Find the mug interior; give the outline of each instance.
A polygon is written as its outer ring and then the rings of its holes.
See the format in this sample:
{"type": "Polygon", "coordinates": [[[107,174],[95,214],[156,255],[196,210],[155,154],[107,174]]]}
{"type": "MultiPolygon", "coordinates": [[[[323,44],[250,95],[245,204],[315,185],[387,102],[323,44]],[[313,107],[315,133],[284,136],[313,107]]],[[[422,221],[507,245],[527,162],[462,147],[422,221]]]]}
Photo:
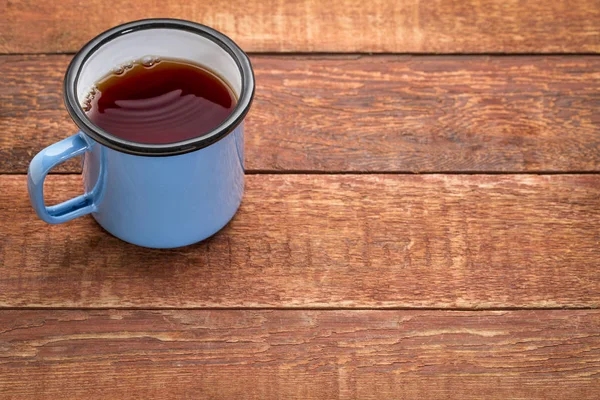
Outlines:
{"type": "Polygon", "coordinates": [[[126,153],[149,156],[165,156],[182,154],[203,148],[219,140],[234,130],[243,120],[248,111],[254,95],[254,76],[250,62],[246,54],[228,37],[206,26],[187,21],[171,19],[152,19],[132,22],[111,29],[101,34],[88,43],[76,54],[68,68],[65,76],[64,89],[66,107],[74,121],[82,131],[97,141],[111,148],[126,153]],[[147,57],[185,60],[207,67],[226,81],[234,92],[238,100],[237,104],[228,118],[212,131],[200,136],[175,143],[157,144],[149,144],[130,141],[113,135],[94,124],[87,116],[83,109],[86,97],[99,80],[122,66],[135,61],[142,61],[147,57]]]}
{"type": "Polygon", "coordinates": [[[242,75],[234,58],[220,46],[208,38],[191,32],[175,29],[160,28],[134,31],[130,33],[117,37],[101,46],[90,55],[80,69],[79,78],[75,83],[77,90],[77,100],[81,106],[87,95],[95,83],[115,69],[132,61],[140,61],[147,57],[154,57],[186,60],[207,67],[226,80],[239,98],[242,86],[242,75]]]}

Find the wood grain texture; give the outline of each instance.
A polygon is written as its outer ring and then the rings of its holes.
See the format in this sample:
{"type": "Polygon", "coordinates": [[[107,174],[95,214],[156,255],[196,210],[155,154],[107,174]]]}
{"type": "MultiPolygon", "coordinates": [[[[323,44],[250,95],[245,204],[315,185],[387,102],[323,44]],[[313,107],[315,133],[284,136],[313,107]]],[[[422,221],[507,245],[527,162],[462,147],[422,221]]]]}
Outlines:
{"type": "Polygon", "coordinates": [[[478,399],[552,399],[575,400],[596,399],[600,388],[600,311],[520,311],[472,312],[408,311],[187,311],[0,311],[0,391],[4,398],[23,399],[84,398],[88,399],[193,398],[229,399],[478,399]]]}
{"type": "MultiPolygon", "coordinates": [[[[151,250],[129,245],[107,234],[88,216],[66,224],[50,226],[37,219],[29,204],[24,175],[0,175],[0,307],[301,307],[427,307],[438,308],[563,307],[599,307],[600,301],[600,175],[507,176],[413,175],[248,175],[244,202],[237,216],[223,231],[203,243],[175,250],[151,250]]],[[[81,193],[80,176],[53,175],[46,184],[48,205],[81,193]]]]}
{"type": "Polygon", "coordinates": [[[36,53],[76,51],[87,41],[104,30],[123,22],[150,17],[167,17],[182,18],[207,24],[229,35],[247,51],[294,52],[413,52],[440,53],[521,52],[600,52],[600,3],[596,0],[567,1],[473,0],[458,1],[446,0],[377,0],[366,2],[343,0],[325,2],[314,0],[266,0],[247,2],[224,0],[205,2],[179,0],[161,1],[133,1],[116,0],[109,3],[98,0],[79,1],[71,0],[41,2],[30,0],[5,0],[0,5],[2,16],[0,20],[0,53],[36,53]]]}
{"type": "MultiPolygon", "coordinates": [[[[414,57],[392,56],[356,57],[292,57],[254,56],[252,60],[256,70],[257,94],[246,125],[246,166],[249,171],[298,171],[421,172],[442,171],[517,172],[600,171],[600,64],[600,57],[414,57]]],[[[62,77],[70,56],[3,56],[0,60],[0,173],[24,173],[30,160],[38,151],[76,131],[62,103],[62,77]]],[[[81,166],[77,161],[60,166],[57,171],[78,172],[81,166]]]]}

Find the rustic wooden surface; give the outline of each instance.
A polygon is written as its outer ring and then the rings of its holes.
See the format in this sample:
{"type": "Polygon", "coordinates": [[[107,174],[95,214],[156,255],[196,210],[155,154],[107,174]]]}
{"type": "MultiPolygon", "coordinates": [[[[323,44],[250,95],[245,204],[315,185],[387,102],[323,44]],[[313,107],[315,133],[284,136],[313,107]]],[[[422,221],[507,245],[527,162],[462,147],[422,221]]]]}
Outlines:
{"type": "Polygon", "coordinates": [[[180,0],[158,1],[115,0],[110,2],[99,0],[64,0],[60,1],[4,0],[0,6],[3,15],[0,26],[0,53],[39,53],[76,51],[87,41],[100,32],[122,22],[149,17],[177,17],[205,23],[227,33],[247,51],[294,52],[423,52],[427,53],[532,52],[600,52],[600,5],[599,0],[555,1],[517,0],[437,0],[377,0],[361,2],[352,0],[321,1],[315,0],[296,0],[292,1],[266,0],[247,2],[224,0],[207,2],[180,0]]]}
{"type": "MultiPolygon", "coordinates": [[[[309,57],[252,56],[258,84],[256,98],[247,122],[246,165],[249,171],[453,172],[460,171],[493,172],[563,172],[600,171],[600,59],[594,56],[516,57],[447,57],[376,56],[372,57],[323,56],[309,57]]],[[[24,173],[31,157],[41,149],[77,131],[64,108],[62,98],[62,77],[71,56],[0,56],[0,133],[0,173],[24,173]]],[[[56,170],[60,172],[79,172],[81,162],[73,161],[56,170]]]]}
{"type": "Polygon", "coordinates": [[[215,311],[204,310],[154,311],[5,311],[0,314],[0,350],[0,394],[4,388],[12,399],[96,398],[135,399],[145,398],[308,399],[352,398],[361,399],[406,398],[451,399],[511,398],[530,399],[596,399],[600,375],[600,311],[507,311],[479,312],[417,311],[215,311]]]}
{"type": "MultiPolygon", "coordinates": [[[[192,2],[180,0],[132,2],[0,0],[0,87],[0,399],[342,399],[599,399],[600,379],[600,55],[600,1],[435,0],[317,1],[192,2]],[[102,30],[126,20],[156,16],[188,18],[211,25],[229,35],[251,54],[259,87],[246,127],[247,189],[241,211],[224,230],[202,244],[166,251],[142,249],[119,241],[102,230],[89,216],[55,227],[37,220],[28,202],[24,172],[36,151],[76,131],[62,105],[61,80],[68,62],[73,51],[102,30]],[[413,54],[336,54],[332,53],[415,53],[413,54]]],[[[46,185],[47,199],[52,204],[81,192],[78,159],[58,167],[46,185]]]]}
{"type": "MultiPolygon", "coordinates": [[[[596,307],[600,306],[600,175],[505,176],[401,175],[248,175],[244,202],[238,215],[221,233],[199,245],[169,251],[142,249],[107,235],[89,216],[64,225],[50,226],[37,219],[28,202],[24,175],[5,175],[0,177],[0,220],[12,221],[0,235],[0,255],[4,260],[0,281],[0,306],[13,307],[361,307],[499,308],[504,307],[596,307]]],[[[54,175],[46,184],[49,205],[76,195],[82,190],[79,175],[54,175]]]]}

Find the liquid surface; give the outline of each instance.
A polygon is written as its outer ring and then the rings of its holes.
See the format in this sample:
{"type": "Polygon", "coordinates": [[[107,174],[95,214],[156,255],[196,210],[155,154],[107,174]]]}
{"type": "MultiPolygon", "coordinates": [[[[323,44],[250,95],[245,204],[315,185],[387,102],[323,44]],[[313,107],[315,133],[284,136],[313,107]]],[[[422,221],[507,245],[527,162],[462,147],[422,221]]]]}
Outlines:
{"type": "Polygon", "coordinates": [[[211,131],[223,122],[232,112],[236,104],[236,98],[230,86],[214,73],[202,66],[181,60],[165,59],[160,60],[145,58],[145,60],[120,67],[114,72],[101,79],[87,97],[83,107],[91,121],[101,128],[113,135],[131,141],[148,144],[159,144],[172,143],[199,137],[211,131]]]}

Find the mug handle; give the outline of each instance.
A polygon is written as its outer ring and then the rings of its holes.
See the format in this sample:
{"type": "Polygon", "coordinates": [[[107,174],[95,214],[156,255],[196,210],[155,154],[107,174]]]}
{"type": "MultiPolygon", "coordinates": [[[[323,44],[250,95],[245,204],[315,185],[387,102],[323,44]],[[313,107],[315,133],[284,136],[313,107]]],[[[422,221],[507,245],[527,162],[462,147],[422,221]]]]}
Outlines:
{"type": "Polygon", "coordinates": [[[52,168],[65,161],[91,150],[91,144],[84,138],[82,132],[77,134],[49,146],[36,155],[30,163],[28,173],[28,190],[31,203],[37,214],[44,221],[51,224],[59,224],[96,211],[97,207],[94,201],[94,191],[87,193],[50,207],[45,206],[43,190],[44,182],[45,178],[52,168]]]}

